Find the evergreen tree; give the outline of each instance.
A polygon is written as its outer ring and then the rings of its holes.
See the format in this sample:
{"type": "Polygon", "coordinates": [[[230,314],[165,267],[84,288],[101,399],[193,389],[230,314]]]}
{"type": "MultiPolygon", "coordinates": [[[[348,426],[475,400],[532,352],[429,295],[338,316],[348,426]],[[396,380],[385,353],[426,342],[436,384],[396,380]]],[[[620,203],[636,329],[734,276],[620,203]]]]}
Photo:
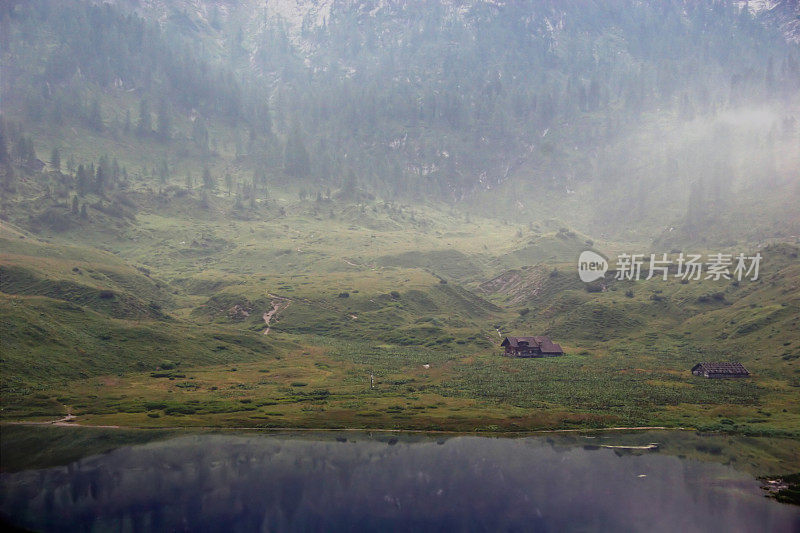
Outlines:
{"type": "Polygon", "coordinates": [[[32,138],[21,134],[20,135],[17,140],[15,148],[15,158],[20,164],[27,165],[33,162],[37,159],[32,138]]]}
{"type": "Polygon", "coordinates": [[[261,183],[261,178],[258,172],[254,170],[252,177],[251,184],[252,182],[252,188],[254,195],[258,189],[261,183]]]}
{"type": "Polygon", "coordinates": [[[143,136],[152,134],[152,121],[150,113],[149,101],[145,98],[140,101],[139,110],[139,120],[137,126],[137,133],[143,136]]]}
{"type": "Polygon", "coordinates": [[[0,118],[0,165],[11,165],[11,158],[8,149],[8,137],[7,137],[5,121],[0,118]]]}
{"type": "Polygon", "coordinates": [[[89,113],[87,118],[89,126],[93,129],[98,132],[103,131],[104,125],[100,108],[99,99],[95,98],[92,102],[89,113]]]}
{"type": "Polygon", "coordinates": [[[284,170],[291,176],[297,178],[306,178],[309,174],[309,156],[298,125],[294,126],[287,140],[284,153],[284,170]]]}
{"type": "Polygon", "coordinates": [[[212,191],[216,190],[217,185],[216,180],[212,175],[209,169],[207,167],[203,170],[202,179],[203,188],[208,191],[212,191]]]}
{"type": "Polygon", "coordinates": [[[168,164],[166,158],[160,163],[158,174],[159,178],[159,182],[163,185],[167,183],[169,175],[169,169],[168,164]]]}
{"type": "Polygon", "coordinates": [[[6,190],[12,190],[14,185],[14,173],[10,155],[8,151],[8,145],[5,121],[0,116],[0,175],[2,175],[2,187],[6,190]]]}
{"type": "Polygon", "coordinates": [[[32,163],[38,159],[35,151],[33,138],[28,136],[26,147],[26,152],[25,163],[29,164],[32,163]]]}
{"type": "Polygon", "coordinates": [[[59,172],[61,171],[61,161],[59,149],[56,147],[54,147],[51,152],[50,160],[49,162],[51,167],[55,170],[59,172]]]}
{"type": "Polygon", "coordinates": [[[99,194],[103,194],[107,184],[108,178],[108,174],[105,165],[102,160],[98,164],[95,173],[95,181],[94,190],[99,194]]]}
{"type": "Polygon", "coordinates": [[[350,200],[354,198],[356,194],[356,178],[354,173],[351,168],[348,172],[347,178],[344,183],[340,192],[340,195],[343,199],[350,200]]]}
{"type": "Polygon", "coordinates": [[[204,121],[200,116],[193,121],[192,128],[192,138],[196,145],[200,148],[203,153],[207,152],[209,148],[209,135],[204,121]]]}
{"type": "Polygon", "coordinates": [[[80,196],[85,196],[89,189],[89,180],[88,174],[83,164],[79,164],[76,174],[77,189],[80,196]]]}
{"type": "Polygon", "coordinates": [[[272,136],[273,132],[272,119],[268,102],[260,98],[254,114],[255,125],[253,130],[258,129],[258,132],[268,137],[272,136]]]}
{"type": "Polygon", "coordinates": [[[159,102],[159,106],[157,116],[157,135],[162,140],[169,140],[171,136],[171,122],[169,113],[169,109],[167,104],[166,99],[162,98],[159,102]]]}

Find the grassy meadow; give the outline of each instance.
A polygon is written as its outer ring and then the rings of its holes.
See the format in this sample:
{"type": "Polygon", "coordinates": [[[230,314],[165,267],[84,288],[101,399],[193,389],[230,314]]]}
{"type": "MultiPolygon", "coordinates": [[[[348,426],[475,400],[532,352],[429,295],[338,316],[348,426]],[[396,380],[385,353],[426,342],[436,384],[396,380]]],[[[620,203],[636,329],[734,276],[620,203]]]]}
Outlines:
{"type": "Polygon", "coordinates": [[[185,194],[164,205],[139,191],[131,194],[139,207],[134,220],[115,224],[100,210],[69,228],[31,233],[15,218],[2,223],[1,283],[3,420],[47,421],[73,414],[75,424],[147,427],[370,428],[492,432],[630,426],[685,427],[765,435],[797,435],[800,341],[796,335],[800,306],[798,246],[786,242],[766,247],[759,281],[614,281],[588,286],[578,280],[574,262],[582,249],[595,249],[611,256],[623,250],[648,251],[645,244],[594,242],[553,220],[525,225],[465,216],[451,210],[403,206],[369,199],[356,203],[278,197],[237,217],[230,217],[233,201],[223,193],[213,197],[209,209],[197,209],[198,195],[185,194]],[[565,357],[513,360],[500,356],[499,341],[506,335],[547,334],[565,347],[565,357]],[[707,380],[690,375],[691,366],[705,360],[739,360],[753,373],[745,380],[707,380]],[[263,315],[277,303],[267,336],[263,315]]]}

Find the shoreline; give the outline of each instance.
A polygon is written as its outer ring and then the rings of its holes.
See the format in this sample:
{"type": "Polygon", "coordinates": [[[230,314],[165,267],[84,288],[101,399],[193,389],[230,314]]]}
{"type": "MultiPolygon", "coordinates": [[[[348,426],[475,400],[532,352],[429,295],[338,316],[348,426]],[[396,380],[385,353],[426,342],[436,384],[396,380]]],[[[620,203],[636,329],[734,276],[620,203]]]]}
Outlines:
{"type": "Polygon", "coordinates": [[[60,427],[94,429],[141,431],[190,431],[219,432],[229,431],[273,433],[286,432],[344,432],[357,433],[428,434],[509,437],[545,434],[554,434],[655,431],[697,432],[706,435],[731,435],[751,437],[767,437],[800,440],[800,433],[777,434],[703,429],[692,426],[620,426],[586,428],[553,428],[509,430],[429,429],[397,428],[366,427],[362,428],[352,427],[333,428],[329,427],[305,427],[285,426],[275,427],[192,425],[178,426],[150,426],[103,424],[84,424],[76,422],[77,417],[69,415],[55,420],[0,420],[0,427],[9,426],[60,427]]]}
{"type": "Polygon", "coordinates": [[[686,427],[646,426],[620,426],[601,428],[574,428],[513,431],[469,431],[447,430],[404,429],[390,428],[327,428],[287,427],[273,427],[267,428],[248,426],[141,426],[105,425],[70,423],[59,420],[54,421],[6,421],[0,422],[0,427],[9,425],[14,426],[57,427],[96,429],[172,431],[230,431],[277,432],[362,432],[426,434],[472,435],[477,436],[511,436],[560,433],[588,433],[624,431],[697,431],[696,428],[686,427]]]}

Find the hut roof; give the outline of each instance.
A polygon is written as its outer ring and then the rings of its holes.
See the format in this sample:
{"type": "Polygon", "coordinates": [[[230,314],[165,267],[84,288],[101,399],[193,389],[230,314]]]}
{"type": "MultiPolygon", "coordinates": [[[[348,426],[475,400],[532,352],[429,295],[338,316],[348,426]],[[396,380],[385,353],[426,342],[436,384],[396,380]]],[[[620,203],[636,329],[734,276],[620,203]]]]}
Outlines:
{"type": "Polygon", "coordinates": [[[704,362],[696,364],[692,369],[692,372],[701,371],[711,374],[722,375],[733,375],[738,376],[745,375],[749,375],[749,373],[745,367],[739,362],[704,362]]]}
{"type": "Polygon", "coordinates": [[[529,336],[527,337],[506,337],[501,344],[502,347],[509,346],[516,348],[523,346],[537,347],[544,353],[563,353],[563,350],[559,344],[553,343],[549,337],[543,336],[529,336]]]}

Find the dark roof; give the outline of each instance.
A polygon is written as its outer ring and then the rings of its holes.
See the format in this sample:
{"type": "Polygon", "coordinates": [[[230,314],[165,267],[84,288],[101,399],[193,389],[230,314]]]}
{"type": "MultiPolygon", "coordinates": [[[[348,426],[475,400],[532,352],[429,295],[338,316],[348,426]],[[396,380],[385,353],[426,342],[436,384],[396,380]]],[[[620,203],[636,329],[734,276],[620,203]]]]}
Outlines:
{"type": "Polygon", "coordinates": [[[735,362],[705,362],[696,364],[692,369],[692,372],[699,370],[712,374],[725,375],[749,375],[749,373],[741,363],[735,362]]]}
{"type": "Polygon", "coordinates": [[[545,341],[541,342],[540,346],[543,353],[563,353],[563,350],[560,345],[551,341],[548,339],[545,341]]]}
{"type": "Polygon", "coordinates": [[[563,353],[563,350],[559,344],[553,343],[549,337],[543,336],[532,336],[528,337],[506,337],[500,346],[511,346],[512,348],[516,348],[520,347],[520,344],[535,347],[539,347],[542,353],[563,353]]]}
{"type": "Polygon", "coordinates": [[[30,160],[25,163],[25,167],[29,170],[37,172],[42,170],[45,166],[44,162],[37,158],[30,160]]]}

